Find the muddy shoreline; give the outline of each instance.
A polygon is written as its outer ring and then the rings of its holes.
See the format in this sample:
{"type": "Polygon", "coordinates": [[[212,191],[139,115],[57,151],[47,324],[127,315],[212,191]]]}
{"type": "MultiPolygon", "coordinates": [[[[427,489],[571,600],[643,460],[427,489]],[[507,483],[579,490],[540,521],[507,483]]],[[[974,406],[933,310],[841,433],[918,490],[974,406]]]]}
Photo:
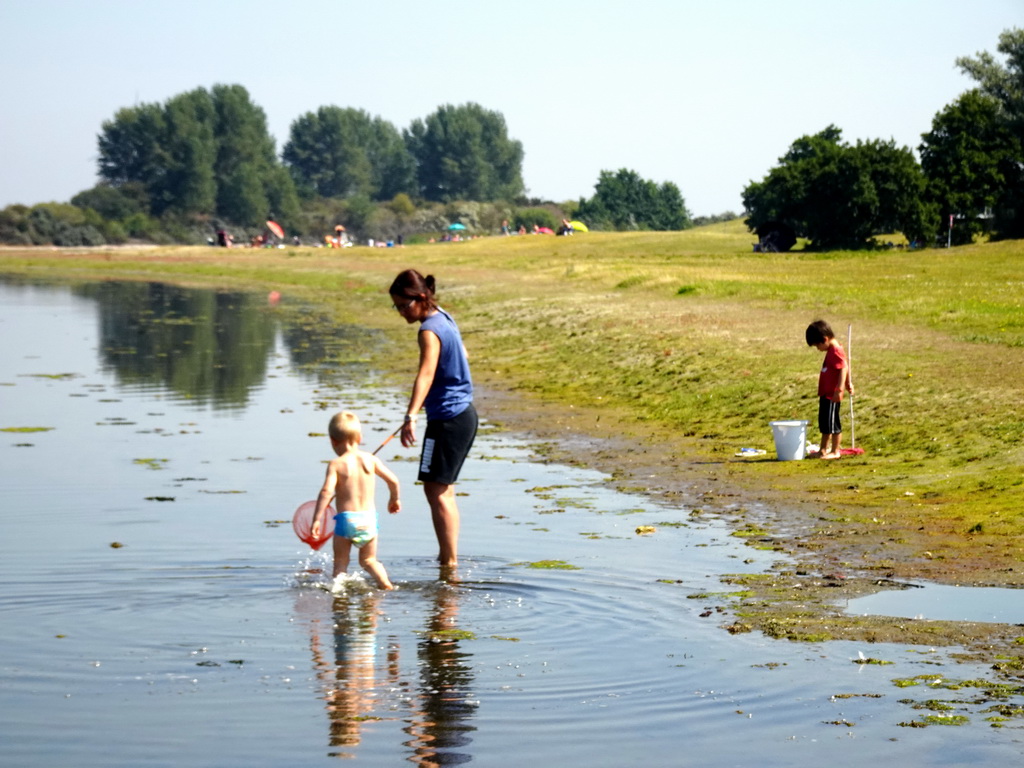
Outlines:
{"type": "Polygon", "coordinates": [[[697,455],[670,436],[631,428],[627,420],[608,412],[545,403],[527,395],[508,391],[485,379],[477,390],[478,411],[492,424],[527,435],[542,455],[555,462],[592,468],[609,474],[616,488],[657,498],[692,515],[722,518],[752,546],[786,555],[770,573],[754,577],[721,573],[721,593],[687,595],[708,605],[711,617],[730,633],[758,631],[772,637],[797,641],[853,640],[868,643],[896,643],[955,648],[955,659],[993,664],[1001,675],[1024,681],[1024,624],[940,621],[846,614],[845,601],[889,589],[902,589],[924,582],[969,586],[1009,586],[1020,582],[1012,568],[993,568],[980,551],[977,558],[935,561],[919,558],[926,534],[893,536],[891,530],[875,530],[837,514],[834,506],[824,515],[821,502],[787,488],[754,487],[748,477],[730,474],[730,461],[697,455]]]}

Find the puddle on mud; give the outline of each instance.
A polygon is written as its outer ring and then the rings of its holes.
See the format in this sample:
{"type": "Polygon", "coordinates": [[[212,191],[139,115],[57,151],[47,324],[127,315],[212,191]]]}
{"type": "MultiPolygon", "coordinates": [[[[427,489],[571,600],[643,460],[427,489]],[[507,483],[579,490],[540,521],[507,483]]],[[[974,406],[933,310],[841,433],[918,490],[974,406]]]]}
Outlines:
{"type": "Polygon", "coordinates": [[[1024,589],[970,587],[930,584],[923,584],[897,590],[890,590],[848,601],[847,610],[850,614],[900,617],[913,619],[1024,624],[1024,589]]]}

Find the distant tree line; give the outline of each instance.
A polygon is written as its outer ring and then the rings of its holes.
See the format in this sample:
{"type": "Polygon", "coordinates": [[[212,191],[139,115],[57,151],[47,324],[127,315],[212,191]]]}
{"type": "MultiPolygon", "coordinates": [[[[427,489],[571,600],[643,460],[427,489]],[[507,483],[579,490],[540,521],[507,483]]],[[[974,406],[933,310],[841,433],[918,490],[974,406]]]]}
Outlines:
{"type": "Polygon", "coordinates": [[[1004,65],[988,52],[958,59],[956,64],[979,84],[935,115],[931,131],[922,135],[919,164],[909,147],[898,147],[891,141],[843,142],[840,129],[833,125],[816,134],[798,138],[763,180],[751,183],[742,193],[751,231],[778,225],[786,226],[816,249],[857,248],[871,244],[873,235],[900,232],[912,241],[930,245],[937,241],[965,244],[984,234],[996,238],[1024,238],[1024,30],[1013,29],[1002,32],[997,50],[1008,58],[1004,65]]]}
{"type": "Polygon", "coordinates": [[[724,222],[732,221],[740,217],[737,213],[731,210],[728,210],[717,214],[694,216],[692,222],[694,227],[704,226],[724,222]]]}
{"type": "Polygon", "coordinates": [[[509,136],[503,115],[475,104],[445,105],[403,130],[360,109],[325,106],[296,118],[279,158],[264,114],[241,85],[217,85],[176,95],[165,102],[123,108],[102,125],[98,138],[98,185],[74,196],[69,204],[49,203],[36,206],[10,206],[0,213],[0,241],[25,244],[92,245],[138,239],[160,242],[203,242],[218,228],[260,233],[271,217],[290,233],[318,240],[340,223],[354,236],[378,239],[440,231],[456,220],[473,232],[495,232],[509,219],[520,225],[555,226],[559,218],[584,207],[597,229],[682,229],[689,220],[677,187],[669,183],[657,186],[624,169],[616,176],[603,172],[593,199],[560,204],[526,199],[522,172],[523,144],[509,136]]]}
{"type": "Polygon", "coordinates": [[[401,133],[390,123],[359,110],[326,106],[295,119],[280,159],[268,130],[265,114],[241,85],[217,85],[177,95],[164,102],[123,108],[102,125],[98,138],[100,184],[75,196],[70,204],[14,205],[0,212],[0,241],[27,244],[91,245],[137,238],[159,242],[202,242],[221,227],[259,233],[271,216],[290,233],[318,236],[342,223],[359,235],[403,234],[411,229],[446,226],[446,216],[463,214],[477,225],[498,227],[524,189],[521,172],[522,144],[508,136],[503,116],[475,104],[445,107],[401,133]],[[505,203],[485,215],[475,203],[505,203]]]}

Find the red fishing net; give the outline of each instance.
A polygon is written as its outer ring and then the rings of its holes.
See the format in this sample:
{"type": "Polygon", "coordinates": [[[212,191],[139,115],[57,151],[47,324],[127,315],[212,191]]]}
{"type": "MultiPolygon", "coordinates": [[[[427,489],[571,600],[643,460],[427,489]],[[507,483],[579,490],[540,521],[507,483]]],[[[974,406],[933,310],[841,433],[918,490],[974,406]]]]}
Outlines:
{"type": "Polygon", "coordinates": [[[313,518],[316,507],[316,501],[309,501],[300,505],[293,516],[293,528],[299,539],[308,544],[316,551],[332,537],[335,527],[334,510],[330,505],[326,509],[319,537],[314,539],[312,535],[313,518]]]}

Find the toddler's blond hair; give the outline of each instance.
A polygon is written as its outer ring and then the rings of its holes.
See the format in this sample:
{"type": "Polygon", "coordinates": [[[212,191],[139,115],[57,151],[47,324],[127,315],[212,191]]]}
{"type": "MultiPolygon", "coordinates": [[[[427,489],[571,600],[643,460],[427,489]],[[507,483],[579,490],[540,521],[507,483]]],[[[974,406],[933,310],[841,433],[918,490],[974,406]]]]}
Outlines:
{"type": "Polygon", "coordinates": [[[359,444],[362,438],[360,421],[356,415],[350,412],[345,411],[335,414],[331,419],[328,428],[328,432],[332,441],[339,444],[359,444]]]}

